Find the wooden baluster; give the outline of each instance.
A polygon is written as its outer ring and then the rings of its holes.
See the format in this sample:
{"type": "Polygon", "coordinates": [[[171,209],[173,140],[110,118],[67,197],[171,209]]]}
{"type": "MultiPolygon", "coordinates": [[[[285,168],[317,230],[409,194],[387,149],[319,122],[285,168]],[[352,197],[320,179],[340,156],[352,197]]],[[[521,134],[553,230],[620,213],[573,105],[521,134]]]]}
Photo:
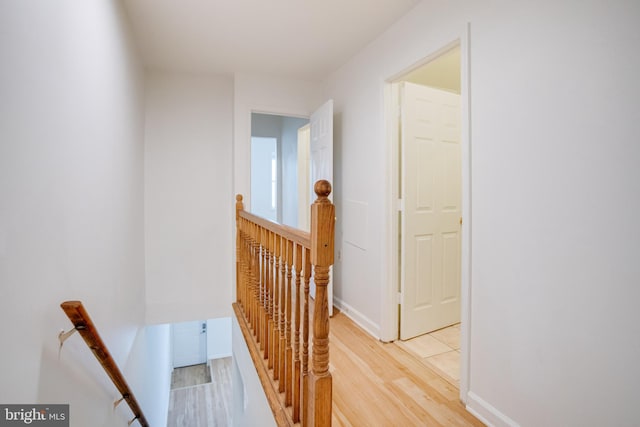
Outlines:
{"type": "Polygon", "coordinates": [[[301,298],[300,291],[302,264],[302,246],[296,243],[295,248],[295,292],[294,315],[295,321],[294,344],[294,362],[293,367],[294,371],[293,380],[293,405],[292,414],[293,422],[296,423],[300,421],[300,389],[301,375],[300,371],[301,367],[300,354],[300,304],[301,298]]]}
{"type": "Polygon", "coordinates": [[[266,234],[267,254],[266,279],[267,286],[266,290],[268,297],[266,308],[267,310],[267,324],[265,328],[265,338],[269,344],[269,349],[265,352],[269,368],[273,367],[273,344],[272,332],[274,325],[273,309],[274,309],[274,287],[273,272],[274,256],[272,240],[273,238],[273,233],[268,230],[266,234]]]}
{"type": "Polygon", "coordinates": [[[273,379],[276,380],[280,378],[280,283],[280,244],[282,240],[280,236],[276,235],[274,238],[274,248],[276,253],[274,277],[274,282],[273,282],[275,289],[274,298],[275,304],[273,308],[273,379]]]}
{"type": "Polygon", "coordinates": [[[271,302],[269,268],[270,262],[269,241],[269,232],[267,229],[263,229],[261,235],[262,242],[261,249],[261,281],[262,279],[261,290],[262,299],[261,306],[261,324],[260,333],[264,344],[261,348],[263,351],[263,358],[268,360],[269,356],[270,339],[267,333],[270,323],[270,311],[269,311],[271,302]]]}
{"type": "Polygon", "coordinates": [[[294,246],[292,241],[286,239],[286,311],[285,340],[285,379],[285,405],[289,407],[292,403],[292,352],[291,327],[292,305],[292,290],[291,283],[292,275],[293,253],[294,246]]]}
{"type": "Polygon", "coordinates": [[[264,330],[266,322],[266,311],[265,309],[267,296],[266,295],[266,285],[265,262],[266,253],[265,248],[265,229],[260,227],[258,235],[259,243],[256,254],[257,260],[257,271],[259,287],[258,293],[259,297],[259,302],[258,306],[259,312],[257,315],[259,325],[256,334],[260,343],[259,350],[263,350],[267,344],[264,334],[264,330]]]}
{"type": "Polygon", "coordinates": [[[273,292],[274,291],[273,284],[273,251],[272,253],[273,246],[272,242],[273,238],[273,233],[267,230],[266,235],[267,253],[266,258],[267,264],[267,278],[266,282],[267,286],[268,303],[267,312],[268,321],[265,335],[268,346],[266,347],[264,356],[268,359],[268,367],[273,369],[273,342],[272,338],[273,324],[273,307],[274,303],[273,292]]]}
{"type": "Polygon", "coordinates": [[[320,180],[314,184],[314,191],[318,197],[311,207],[311,260],[314,267],[314,281],[316,289],[316,296],[314,305],[312,369],[309,376],[309,401],[312,405],[309,415],[309,426],[331,426],[332,400],[332,379],[329,369],[329,320],[327,287],[329,280],[330,267],[333,263],[334,249],[335,208],[328,198],[332,188],[328,181],[320,180]]]}
{"type": "Polygon", "coordinates": [[[286,352],[285,327],[286,322],[285,318],[286,300],[286,282],[285,269],[286,247],[286,239],[281,237],[280,244],[281,252],[280,263],[281,267],[279,272],[280,294],[280,303],[279,346],[279,385],[279,392],[282,393],[285,391],[285,382],[286,378],[285,371],[285,356],[286,352]]]}
{"type": "Polygon", "coordinates": [[[256,289],[254,297],[256,310],[255,316],[256,318],[256,328],[254,334],[258,343],[258,349],[262,349],[264,346],[264,342],[261,331],[262,331],[264,320],[263,312],[264,286],[264,272],[262,258],[264,253],[263,240],[264,229],[256,224],[254,224],[255,243],[253,246],[253,269],[254,281],[256,289]]]}
{"type": "Polygon", "coordinates": [[[279,263],[277,255],[276,257],[277,238],[278,236],[274,232],[272,241],[273,247],[273,285],[274,293],[273,298],[274,302],[273,309],[273,327],[271,335],[273,349],[273,376],[274,380],[277,380],[279,371],[278,357],[279,345],[279,337],[278,333],[279,321],[279,284],[278,280],[279,276],[278,272],[279,268],[279,263]]]}
{"type": "Polygon", "coordinates": [[[269,302],[268,285],[268,263],[267,236],[267,230],[263,228],[260,233],[261,244],[260,247],[260,268],[259,272],[260,276],[260,315],[260,328],[258,332],[261,337],[261,345],[260,349],[263,350],[263,357],[266,357],[267,348],[269,344],[265,331],[268,325],[268,306],[269,302]]]}
{"type": "Polygon", "coordinates": [[[250,322],[253,299],[253,295],[251,294],[252,286],[251,263],[251,254],[252,226],[246,219],[243,223],[245,241],[243,255],[244,273],[245,313],[248,322],[250,322]]]}
{"type": "Polygon", "coordinates": [[[249,276],[249,256],[248,252],[249,248],[249,242],[250,236],[248,230],[248,224],[246,220],[242,219],[241,225],[242,229],[242,239],[243,237],[241,258],[242,262],[242,281],[241,285],[243,289],[243,308],[245,315],[248,319],[248,313],[250,309],[250,301],[248,298],[249,276]]]}
{"type": "Polygon", "coordinates": [[[249,275],[249,280],[250,286],[248,290],[249,294],[251,315],[250,316],[251,321],[250,323],[255,334],[258,324],[258,316],[256,296],[259,285],[259,278],[257,274],[257,261],[256,254],[259,248],[258,227],[253,223],[249,223],[251,239],[250,239],[248,247],[249,275]]]}
{"type": "Polygon", "coordinates": [[[240,261],[239,272],[240,304],[245,313],[247,309],[246,291],[247,281],[247,272],[246,274],[247,263],[246,259],[247,255],[246,253],[247,249],[247,242],[246,225],[244,219],[240,218],[240,225],[239,223],[240,231],[240,261]]]}
{"type": "Polygon", "coordinates": [[[251,280],[252,284],[251,288],[252,296],[252,315],[251,313],[253,327],[254,331],[254,335],[257,335],[259,324],[259,294],[260,290],[259,275],[259,260],[258,256],[259,250],[259,226],[253,224],[252,229],[252,233],[253,237],[251,243],[251,280]]]}
{"type": "Polygon", "coordinates": [[[241,237],[240,220],[240,211],[244,210],[243,201],[243,197],[241,194],[237,194],[236,197],[236,260],[236,301],[242,303],[242,298],[240,288],[240,286],[242,279],[240,275],[241,263],[241,247],[242,241],[241,237]]]}
{"type": "Polygon", "coordinates": [[[243,279],[244,281],[243,272],[244,265],[243,267],[244,236],[242,228],[242,218],[238,217],[237,222],[237,231],[238,229],[237,244],[238,248],[236,252],[238,260],[237,264],[236,277],[237,294],[236,299],[238,304],[244,307],[243,298],[243,279]]]}
{"type": "Polygon", "coordinates": [[[260,227],[255,224],[251,224],[251,233],[254,237],[251,241],[251,290],[252,288],[251,298],[253,310],[252,316],[254,325],[255,325],[253,330],[258,342],[260,342],[260,260],[260,227]]]}
{"type": "Polygon", "coordinates": [[[305,248],[304,259],[304,290],[303,315],[302,366],[302,378],[303,382],[302,393],[302,402],[303,414],[302,423],[303,427],[308,425],[309,413],[311,408],[309,406],[309,377],[308,372],[309,348],[309,288],[311,273],[311,260],[310,249],[305,248]]]}
{"type": "Polygon", "coordinates": [[[251,325],[252,314],[253,306],[253,283],[252,260],[253,230],[253,225],[247,221],[245,221],[246,234],[245,251],[244,258],[245,256],[245,291],[247,292],[245,314],[250,327],[251,325]]]}
{"type": "Polygon", "coordinates": [[[273,359],[273,378],[277,380],[277,375],[279,372],[278,356],[279,346],[278,334],[279,320],[279,284],[278,280],[279,262],[276,252],[278,237],[277,233],[272,233],[272,260],[273,264],[272,273],[273,299],[273,326],[271,334],[273,351],[272,355],[273,359]]]}
{"type": "Polygon", "coordinates": [[[244,263],[244,276],[245,308],[245,314],[248,320],[252,305],[251,284],[251,244],[251,225],[248,221],[244,220],[243,228],[245,229],[244,234],[245,239],[244,244],[243,265],[244,263]]]}

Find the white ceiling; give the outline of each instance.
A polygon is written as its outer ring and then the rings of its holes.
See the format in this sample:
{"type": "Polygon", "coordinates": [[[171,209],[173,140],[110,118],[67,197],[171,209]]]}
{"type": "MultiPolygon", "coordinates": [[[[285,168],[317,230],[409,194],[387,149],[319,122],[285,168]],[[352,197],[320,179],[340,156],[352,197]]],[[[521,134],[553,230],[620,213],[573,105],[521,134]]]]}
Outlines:
{"type": "Polygon", "coordinates": [[[134,34],[145,64],[148,68],[197,73],[257,72],[313,80],[322,78],[336,69],[419,2],[420,0],[151,0],[124,0],[126,10],[130,18],[134,34]]]}

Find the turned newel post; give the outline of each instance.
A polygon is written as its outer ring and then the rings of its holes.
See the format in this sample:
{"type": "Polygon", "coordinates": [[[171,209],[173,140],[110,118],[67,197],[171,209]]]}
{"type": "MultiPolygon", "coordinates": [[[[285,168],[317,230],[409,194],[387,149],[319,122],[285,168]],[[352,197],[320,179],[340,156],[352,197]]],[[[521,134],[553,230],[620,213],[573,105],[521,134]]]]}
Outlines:
{"type": "Polygon", "coordinates": [[[241,243],[240,220],[240,211],[244,210],[243,201],[243,196],[240,194],[236,194],[236,204],[235,208],[236,212],[236,294],[235,299],[245,305],[245,301],[241,301],[241,296],[240,283],[242,278],[240,276],[240,260],[241,256],[240,251],[241,243]]]}
{"type": "Polygon", "coordinates": [[[331,191],[331,184],[325,180],[321,180],[315,183],[314,188],[317,198],[311,207],[311,261],[314,267],[314,281],[316,288],[313,327],[313,340],[312,367],[309,379],[309,394],[311,406],[308,411],[308,426],[331,426],[332,402],[332,379],[329,369],[329,317],[327,288],[329,281],[330,266],[334,263],[334,247],[335,207],[328,198],[331,191]]]}

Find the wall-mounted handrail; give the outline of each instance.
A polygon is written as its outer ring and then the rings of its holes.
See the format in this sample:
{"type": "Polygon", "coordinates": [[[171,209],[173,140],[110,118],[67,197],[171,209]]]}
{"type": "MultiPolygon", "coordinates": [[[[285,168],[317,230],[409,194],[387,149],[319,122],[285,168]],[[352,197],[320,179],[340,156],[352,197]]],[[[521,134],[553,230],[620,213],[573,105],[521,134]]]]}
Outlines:
{"type": "Polygon", "coordinates": [[[129,424],[135,420],[138,420],[139,424],[144,427],[148,427],[149,425],[135,397],[121,372],[100,336],[88,313],[85,309],[81,301],[66,301],[61,304],[61,307],[77,330],[100,363],[120,393],[122,397],[129,405],[135,417],[129,424]]]}

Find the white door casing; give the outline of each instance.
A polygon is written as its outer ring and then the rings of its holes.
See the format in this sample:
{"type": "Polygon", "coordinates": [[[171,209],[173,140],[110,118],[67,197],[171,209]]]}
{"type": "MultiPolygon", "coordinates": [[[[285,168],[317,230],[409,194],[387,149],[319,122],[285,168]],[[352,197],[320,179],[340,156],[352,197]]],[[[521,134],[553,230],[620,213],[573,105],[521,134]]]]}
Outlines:
{"type": "Polygon", "coordinates": [[[205,363],[207,362],[207,344],[206,321],[191,321],[172,324],[171,328],[172,334],[173,367],[175,368],[205,363]]]}
{"type": "MultiPolygon", "coordinates": [[[[328,100],[310,116],[310,164],[311,168],[310,191],[310,202],[315,201],[316,197],[313,187],[316,181],[323,179],[329,181],[333,186],[333,100],[328,100]]],[[[328,287],[328,297],[329,315],[333,316],[333,290],[332,273],[330,270],[330,277],[328,287]]],[[[312,297],[315,297],[315,286],[312,281],[310,285],[310,290],[312,297]]],[[[333,192],[329,198],[333,201],[333,192]]]]}
{"type": "Polygon", "coordinates": [[[404,340],[456,323],[460,321],[461,235],[461,162],[460,129],[460,96],[453,93],[405,82],[402,91],[401,143],[402,147],[402,183],[404,206],[402,218],[400,338],[404,340]]]}

